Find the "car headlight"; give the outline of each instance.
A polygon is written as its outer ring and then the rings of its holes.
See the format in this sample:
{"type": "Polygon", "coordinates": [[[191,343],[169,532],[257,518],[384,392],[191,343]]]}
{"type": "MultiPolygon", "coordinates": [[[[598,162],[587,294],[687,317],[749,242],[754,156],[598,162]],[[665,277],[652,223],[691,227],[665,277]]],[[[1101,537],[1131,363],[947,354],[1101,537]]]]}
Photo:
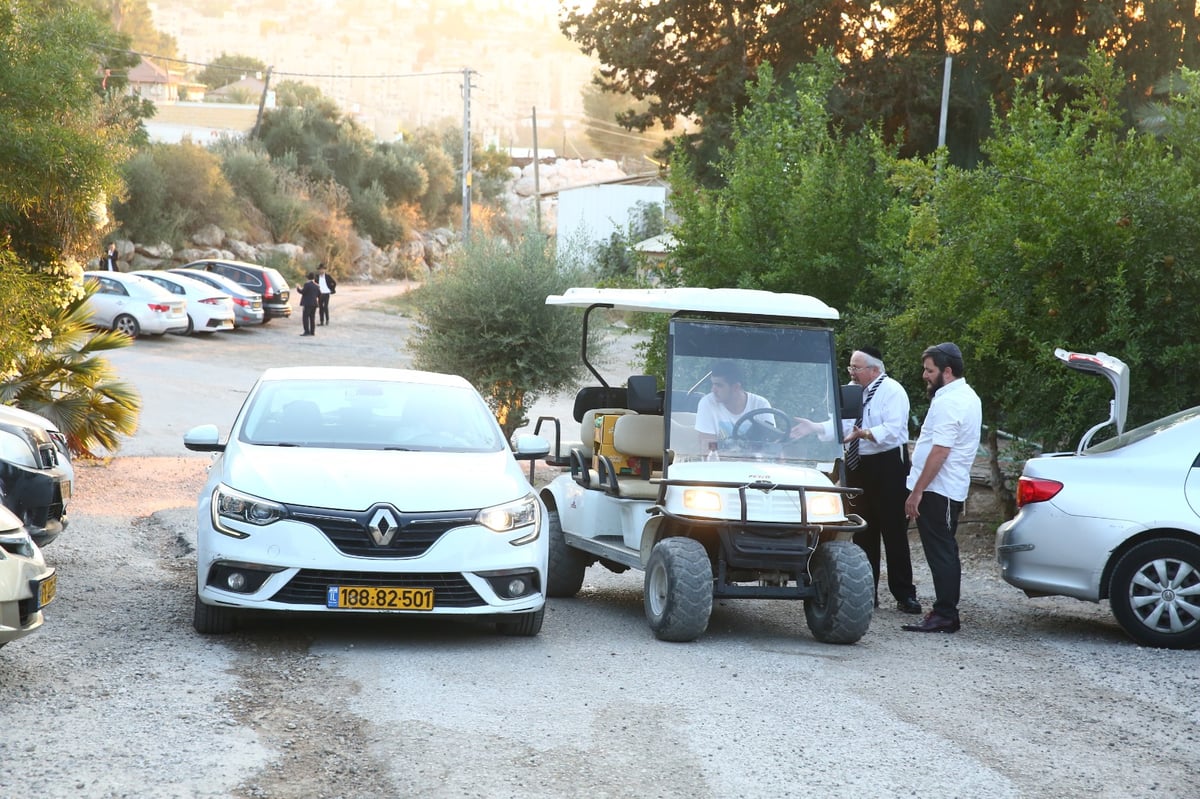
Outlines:
{"type": "Polygon", "coordinates": [[[234,521],[259,526],[269,525],[285,517],[287,512],[281,504],[240,492],[220,484],[214,491],[212,502],[213,524],[219,531],[243,539],[247,534],[226,527],[222,521],[234,521]]]}
{"type": "Polygon", "coordinates": [[[539,509],[535,495],[531,493],[516,501],[484,509],[479,512],[476,518],[478,523],[497,533],[503,533],[531,525],[537,525],[539,521],[539,509]]]}
{"type": "Polygon", "coordinates": [[[0,430],[0,459],[14,464],[29,468],[40,468],[34,449],[26,438],[5,430],[0,430]]]}

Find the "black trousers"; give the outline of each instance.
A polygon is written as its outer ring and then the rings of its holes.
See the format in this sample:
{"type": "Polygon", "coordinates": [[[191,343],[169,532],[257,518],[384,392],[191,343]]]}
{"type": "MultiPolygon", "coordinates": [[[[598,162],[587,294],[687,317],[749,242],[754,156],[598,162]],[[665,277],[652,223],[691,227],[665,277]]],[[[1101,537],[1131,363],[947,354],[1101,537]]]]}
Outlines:
{"type": "Polygon", "coordinates": [[[315,334],[315,319],[317,306],[312,305],[302,306],[302,314],[303,332],[309,334],[315,334]]]}
{"type": "Polygon", "coordinates": [[[319,303],[318,307],[319,311],[319,320],[321,324],[327,324],[329,320],[329,305],[331,293],[321,293],[319,296],[319,303]]]}
{"type": "Polygon", "coordinates": [[[917,525],[926,558],[930,569],[935,591],[934,611],[945,618],[958,619],[958,605],[961,587],[961,565],[956,535],[958,520],[965,504],[926,490],[918,507],[917,525]]]}
{"type": "Polygon", "coordinates": [[[888,452],[861,456],[858,468],[847,472],[847,485],[863,489],[863,493],[849,501],[851,510],[863,517],[867,524],[866,529],[854,535],[853,539],[866,553],[873,570],[877,600],[881,569],[880,562],[881,540],[888,564],[888,589],[897,600],[917,597],[913,579],[908,534],[908,521],[903,507],[908,495],[905,483],[908,469],[899,447],[888,452]]]}

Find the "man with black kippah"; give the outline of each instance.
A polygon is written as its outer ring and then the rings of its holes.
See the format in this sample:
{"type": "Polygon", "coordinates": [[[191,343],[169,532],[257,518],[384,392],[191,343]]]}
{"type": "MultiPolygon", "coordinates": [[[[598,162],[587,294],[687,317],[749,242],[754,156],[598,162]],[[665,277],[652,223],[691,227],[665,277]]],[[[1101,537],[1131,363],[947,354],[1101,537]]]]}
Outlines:
{"type": "Polygon", "coordinates": [[[901,626],[906,631],[954,633],[960,628],[958,605],[961,587],[961,564],[956,537],[957,524],[969,491],[971,467],[979,447],[982,419],[980,399],[963,377],[963,357],[958,345],[947,342],[927,348],[922,354],[923,376],[931,402],[914,449],[911,469],[907,483],[910,493],[905,503],[906,517],[916,521],[935,589],[934,609],[918,624],[901,626]]]}

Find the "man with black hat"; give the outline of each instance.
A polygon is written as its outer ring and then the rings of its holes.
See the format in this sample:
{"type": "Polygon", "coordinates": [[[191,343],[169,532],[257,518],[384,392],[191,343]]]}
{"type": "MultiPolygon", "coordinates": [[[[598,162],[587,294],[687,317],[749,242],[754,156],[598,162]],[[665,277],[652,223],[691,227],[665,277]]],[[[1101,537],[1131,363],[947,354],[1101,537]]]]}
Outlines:
{"type": "Polygon", "coordinates": [[[867,528],[854,535],[854,541],[866,552],[873,571],[877,606],[882,541],[888,568],[888,587],[902,613],[920,614],[922,610],[914,586],[904,504],[907,496],[909,399],[903,387],[886,373],[882,355],[877,348],[866,346],[852,353],[848,368],[851,381],[863,387],[863,408],[856,422],[843,421],[843,437],[847,447],[845,459],[847,485],[863,489],[863,493],[851,500],[852,507],[867,522],[867,528]]]}
{"type": "Polygon", "coordinates": [[[932,611],[918,624],[901,626],[906,631],[954,633],[960,628],[958,606],[961,584],[961,563],[955,535],[959,518],[969,491],[970,471],[980,443],[982,416],[980,399],[963,378],[963,357],[957,344],[947,342],[927,348],[922,354],[923,376],[931,402],[913,452],[911,470],[906,483],[910,491],[904,507],[907,518],[915,519],[931,574],[936,596],[932,611]]]}

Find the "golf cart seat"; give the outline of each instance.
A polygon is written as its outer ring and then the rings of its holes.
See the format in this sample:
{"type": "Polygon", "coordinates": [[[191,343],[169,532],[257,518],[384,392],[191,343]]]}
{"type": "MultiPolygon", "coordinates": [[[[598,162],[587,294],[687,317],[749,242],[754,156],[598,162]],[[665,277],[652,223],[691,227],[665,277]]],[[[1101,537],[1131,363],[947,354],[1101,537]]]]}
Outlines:
{"type": "Polygon", "coordinates": [[[597,489],[601,488],[597,469],[592,468],[594,455],[595,420],[598,415],[625,415],[634,414],[630,409],[622,408],[594,408],[583,412],[580,428],[580,440],[569,443],[568,463],[573,477],[581,486],[597,489]]]}
{"type": "Polygon", "coordinates": [[[616,421],[613,432],[613,447],[621,457],[642,464],[642,469],[636,474],[626,474],[615,468],[611,458],[602,454],[598,459],[598,477],[603,490],[612,495],[627,498],[655,500],[658,496],[659,486],[650,479],[661,475],[663,451],[664,417],[650,414],[629,414],[620,416],[616,421]]]}

